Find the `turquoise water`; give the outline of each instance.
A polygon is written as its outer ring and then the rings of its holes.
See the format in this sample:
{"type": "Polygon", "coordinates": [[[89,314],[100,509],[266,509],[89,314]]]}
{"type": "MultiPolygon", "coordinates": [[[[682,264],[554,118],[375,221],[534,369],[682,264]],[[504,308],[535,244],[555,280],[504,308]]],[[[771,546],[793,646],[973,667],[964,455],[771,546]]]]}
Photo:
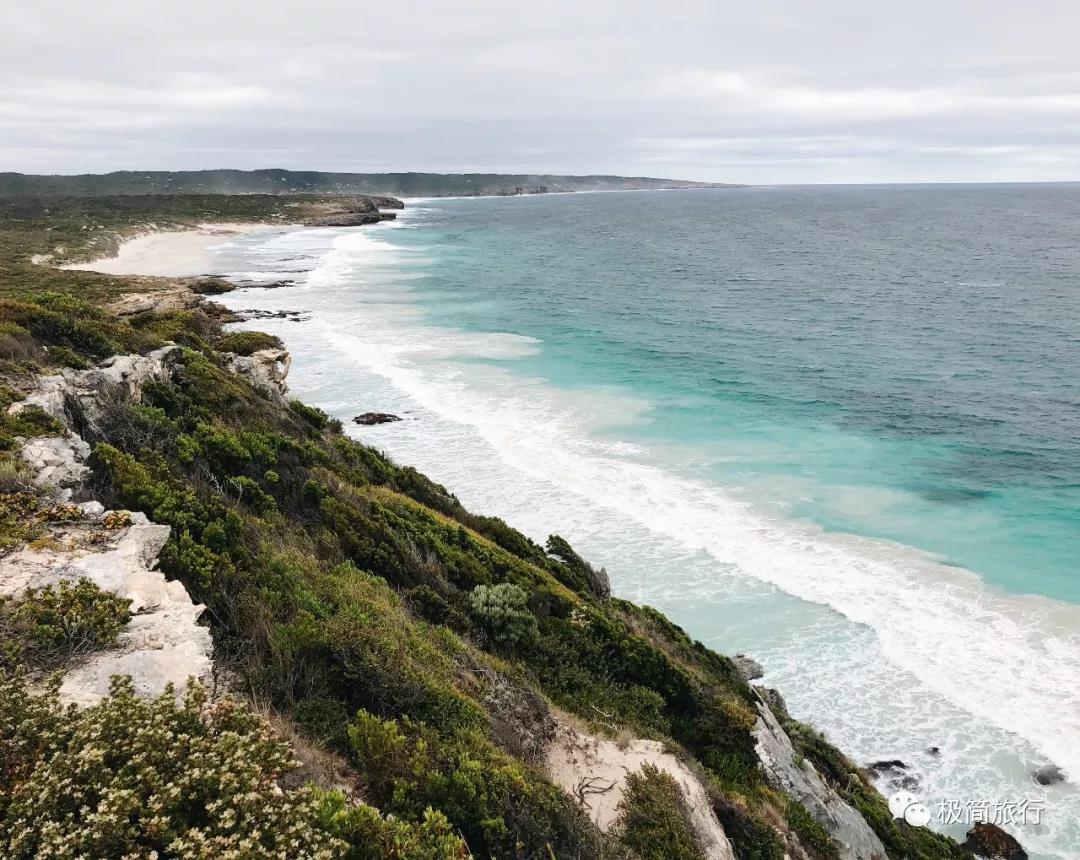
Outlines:
{"type": "Polygon", "coordinates": [[[439,256],[419,298],[433,324],[528,335],[544,341],[543,351],[514,365],[565,388],[607,384],[635,393],[651,405],[641,424],[621,430],[621,437],[686,447],[694,469],[725,486],[744,487],[830,529],[888,538],[932,551],[1010,590],[1080,601],[1080,187],[767,190],[608,196],[441,203],[451,222],[406,234],[399,242],[439,256]]]}
{"type": "Polygon", "coordinates": [[[616,592],[660,607],[702,642],[759,657],[796,715],[810,720],[859,761],[899,757],[914,765],[925,801],[1030,799],[1046,807],[1040,825],[1013,827],[1035,857],[1068,858],[1080,840],[1080,552],[1080,186],[925,187],[760,189],[415,201],[397,223],[355,230],[293,230],[249,236],[220,249],[220,266],[240,282],[288,276],[296,286],[229,294],[230,307],[303,310],[302,322],[267,320],[249,325],[281,334],[294,354],[293,393],[346,420],[361,411],[395,411],[407,421],[350,431],[449,485],[470,508],[502,516],[540,540],[557,530],[610,572],[616,592]],[[1047,789],[1032,784],[1029,771],[1048,760],[1066,767],[1072,783],[1047,789]]]}

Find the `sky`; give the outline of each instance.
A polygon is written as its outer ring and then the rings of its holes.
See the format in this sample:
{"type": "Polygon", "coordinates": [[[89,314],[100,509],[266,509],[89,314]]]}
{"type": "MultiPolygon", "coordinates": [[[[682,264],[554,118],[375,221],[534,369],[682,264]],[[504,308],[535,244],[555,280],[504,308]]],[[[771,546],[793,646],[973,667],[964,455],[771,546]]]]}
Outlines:
{"type": "Polygon", "coordinates": [[[785,183],[1080,180],[1080,3],[1075,0],[908,0],[757,0],[753,2],[582,0],[576,2],[355,0],[183,0],[8,0],[0,5],[0,172],[73,173],[123,169],[284,168],[373,172],[392,171],[608,173],[765,184],[785,183]]]}

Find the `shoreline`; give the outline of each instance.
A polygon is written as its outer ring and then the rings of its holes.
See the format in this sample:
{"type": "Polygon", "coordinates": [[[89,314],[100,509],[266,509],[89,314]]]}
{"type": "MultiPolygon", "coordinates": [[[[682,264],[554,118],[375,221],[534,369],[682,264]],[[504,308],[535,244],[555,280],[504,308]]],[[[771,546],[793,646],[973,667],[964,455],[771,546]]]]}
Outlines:
{"type": "Polygon", "coordinates": [[[257,231],[299,226],[249,222],[238,223],[202,224],[195,228],[183,230],[151,230],[120,240],[115,254],[87,261],[62,265],[57,268],[65,270],[89,271],[120,276],[189,277],[209,274],[210,248],[238,236],[257,231]]]}

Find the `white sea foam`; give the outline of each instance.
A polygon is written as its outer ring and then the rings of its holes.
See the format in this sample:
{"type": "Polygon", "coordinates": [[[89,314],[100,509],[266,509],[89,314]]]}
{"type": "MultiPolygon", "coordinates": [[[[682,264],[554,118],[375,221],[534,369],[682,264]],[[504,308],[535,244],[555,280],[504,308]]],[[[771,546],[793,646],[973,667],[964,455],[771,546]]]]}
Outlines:
{"type": "MultiPolygon", "coordinates": [[[[1071,785],[1052,792],[1032,785],[1025,774],[1045,757],[1080,779],[1080,629],[1075,608],[1046,599],[997,593],[975,576],[907,546],[822,530],[762,509],[663,462],[640,445],[596,437],[597,431],[643,418],[649,404],[612,390],[560,391],[542,381],[476,362],[530,355],[542,346],[535,340],[507,334],[466,332],[426,325],[402,281],[380,277],[379,271],[424,261],[373,233],[312,231],[274,239],[274,254],[330,248],[304,286],[273,291],[273,302],[284,302],[302,292],[316,312],[302,335],[280,324],[281,333],[310,346],[310,355],[297,354],[293,385],[301,377],[331,410],[348,415],[361,391],[342,398],[342,371],[350,366],[371,392],[422,412],[425,421],[363,431],[474,498],[473,504],[523,524],[538,537],[555,528],[632,565],[636,557],[656,564],[656,576],[614,577],[636,596],[666,606],[693,632],[718,629],[716,619],[696,618],[702,607],[744,626],[737,605],[751,605],[762,626],[759,649],[777,680],[840,743],[868,755],[913,757],[920,744],[942,747],[941,757],[914,756],[932,796],[1003,797],[1036,796],[1056,805],[1044,828],[1025,834],[1025,841],[1050,857],[1080,840],[1080,796],[1071,785]]],[[[232,300],[250,307],[251,294],[232,300]]]]}

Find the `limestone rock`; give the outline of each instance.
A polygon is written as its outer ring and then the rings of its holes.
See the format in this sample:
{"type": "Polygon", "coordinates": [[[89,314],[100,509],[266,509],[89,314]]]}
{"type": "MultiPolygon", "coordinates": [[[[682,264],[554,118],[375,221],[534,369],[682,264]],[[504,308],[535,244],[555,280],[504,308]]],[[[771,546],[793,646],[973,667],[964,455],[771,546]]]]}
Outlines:
{"type": "Polygon", "coordinates": [[[40,548],[24,547],[0,560],[0,593],[17,597],[27,588],[35,589],[85,577],[103,589],[130,600],[133,617],[122,633],[116,649],[90,654],[66,673],[60,691],[63,700],[82,705],[93,703],[108,693],[110,677],[115,674],[132,675],[137,691],[146,696],[158,695],[170,682],[180,691],[190,676],[207,683],[211,676],[212,643],[210,629],[197,623],[205,607],[192,602],[181,582],[168,580],[153,567],[170,531],[169,527],[149,522],[143,513],[131,513],[131,525],[113,532],[104,529],[99,514],[73,523],[58,524],[50,530],[51,544],[40,548]]]}
{"type": "Polygon", "coordinates": [[[201,296],[191,289],[185,286],[177,288],[160,290],[151,292],[127,293],[109,305],[107,309],[118,316],[128,316],[141,313],[156,312],[170,312],[189,309],[197,306],[202,300],[201,296]]]}
{"type": "Polygon", "coordinates": [[[754,732],[757,743],[756,750],[771,785],[801,803],[816,822],[824,827],[832,837],[842,860],[883,860],[888,856],[883,844],[861,815],[825,782],[810,762],[796,763],[794,749],[790,739],[764,700],[760,695],[757,705],[759,716],[754,732]]]}
{"type": "Polygon", "coordinates": [[[17,412],[29,406],[37,406],[71,428],[78,428],[81,434],[93,437],[99,436],[98,423],[109,399],[139,399],[141,386],[150,380],[165,381],[171,377],[182,351],[178,345],[170,345],[144,355],[135,354],[111,356],[96,367],[85,370],[65,370],[59,375],[38,377],[35,390],[29,392],[23,400],[12,404],[8,411],[17,412]]]}
{"type": "MultiPolygon", "coordinates": [[[[0,558],[0,594],[17,598],[25,591],[85,577],[104,590],[130,600],[133,617],[122,632],[116,648],[86,656],[68,669],[59,691],[63,700],[86,706],[108,694],[111,675],[130,675],[140,695],[155,696],[172,683],[180,692],[189,677],[209,682],[212,670],[212,642],[209,628],[197,623],[205,607],[193,603],[182,583],[168,580],[154,567],[170,532],[169,526],[152,523],[140,512],[112,517],[98,501],[79,504],[83,518],[47,525],[50,540],[23,547],[0,558]]],[[[143,355],[116,355],[94,368],[37,378],[35,389],[22,401],[9,407],[16,412],[28,405],[39,406],[69,428],[68,436],[30,439],[24,444],[22,455],[41,483],[53,486],[66,501],[81,486],[89,471],[85,464],[91,448],[80,432],[92,437],[99,434],[98,423],[115,400],[139,400],[141,387],[149,380],[167,380],[178,365],[181,349],[174,345],[143,355]]]]}
{"type": "Polygon", "coordinates": [[[80,487],[91,470],[83,463],[90,453],[90,447],[84,440],[76,436],[65,437],[41,437],[32,439],[25,442],[21,453],[24,460],[36,473],[38,481],[56,489],[58,498],[63,501],[68,501],[76,488],[80,487]]]}
{"type": "Polygon", "coordinates": [[[288,389],[285,382],[291,363],[291,356],[286,349],[265,349],[254,352],[250,357],[226,353],[227,367],[233,372],[245,379],[257,389],[276,399],[284,399],[288,389]]]}

